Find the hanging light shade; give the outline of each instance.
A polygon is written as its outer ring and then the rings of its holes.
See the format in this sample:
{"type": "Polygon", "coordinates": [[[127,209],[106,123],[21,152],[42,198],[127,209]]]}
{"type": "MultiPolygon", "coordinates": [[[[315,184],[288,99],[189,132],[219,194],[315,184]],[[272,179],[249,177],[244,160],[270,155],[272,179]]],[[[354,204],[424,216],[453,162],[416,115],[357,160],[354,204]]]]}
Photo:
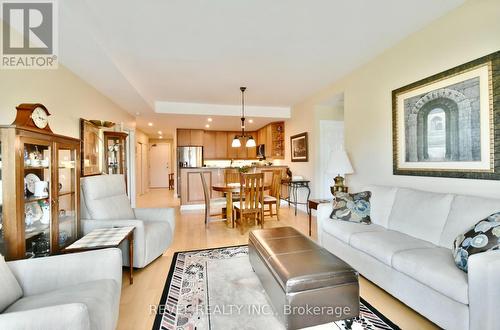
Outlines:
{"type": "Polygon", "coordinates": [[[231,145],[233,148],[237,148],[241,147],[241,142],[238,136],[235,136],[233,140],[231,145]]]}
{"type": "Polygon", "coordinates": [[[256,142],[253,137],[254,136],[249,136],[249,137],[246,143],[246,147],[250,148],[251,147],[256,147],[256,142]]]}

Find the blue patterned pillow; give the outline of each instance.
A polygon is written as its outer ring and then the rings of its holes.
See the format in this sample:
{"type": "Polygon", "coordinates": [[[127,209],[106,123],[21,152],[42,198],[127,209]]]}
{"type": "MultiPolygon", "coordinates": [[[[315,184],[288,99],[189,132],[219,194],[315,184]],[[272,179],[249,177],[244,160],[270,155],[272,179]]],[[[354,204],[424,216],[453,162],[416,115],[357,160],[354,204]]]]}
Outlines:
{"type": "Polygon", "coordinates": [[[330,216],[331,219],[366,224],[371,224],[370,211],[370,202],[371,192],[367,191],[354,194],[342,193],[336,193],[333,206],[333,210],[330,216]]]}
{"type": "Polygon", "coordinates": [[[477,223],[474,227],[464,234],[459,235],[454,241],[453,254],[456,265],[462,270],[466,272],[468,271],[468,259],[471,255],[492,250],[498,250],[500,247],[500,212],[493,214],[477,223]]]}

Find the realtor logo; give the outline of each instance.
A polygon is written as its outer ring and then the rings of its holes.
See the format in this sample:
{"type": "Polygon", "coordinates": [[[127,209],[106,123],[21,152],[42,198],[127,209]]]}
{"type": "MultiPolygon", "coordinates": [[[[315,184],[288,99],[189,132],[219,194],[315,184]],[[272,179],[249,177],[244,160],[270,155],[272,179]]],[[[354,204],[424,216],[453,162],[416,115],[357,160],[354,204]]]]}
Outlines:
{"type": "Polygon", "coordinates": [[[57,15],[56,4],[54,0],[34,1],[5,0],[1,2],[1,16],[4,23],[4,27],[2,33],[2,40],[1,69],[53,69],[57,68],[57,15]]]}

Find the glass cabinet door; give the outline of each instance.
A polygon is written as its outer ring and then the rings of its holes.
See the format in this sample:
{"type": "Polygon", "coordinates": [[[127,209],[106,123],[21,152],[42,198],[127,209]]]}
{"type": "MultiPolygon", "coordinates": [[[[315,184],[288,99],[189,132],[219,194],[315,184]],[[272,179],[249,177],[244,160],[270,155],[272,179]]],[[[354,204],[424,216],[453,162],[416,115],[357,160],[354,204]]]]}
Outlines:
{"type": "Polygon", "coordinates": [[[57,185],[55,189],[57,192],[55,216],[57,217],[57,229],[56,227],[57,238],[56,242],[59,250],[64,248],[72,243],[77,239],[78,231],[77,198],[77,170],[76,166],[77,154],[75,147],[57,144],[56,148],[57,166],[57,185]]]}
{"type": "Polygon", "coordinates": [[[50,231],[52,220],[51,189],[52,180],[51,171],[51,148],[50,143],[28,139],[22,139],[22,153],[23,160],[22,164],[24,180],[24,218],[25,244],[26,258],[48,256],[52,252],[51,241],[51,231],[50,231]]]}

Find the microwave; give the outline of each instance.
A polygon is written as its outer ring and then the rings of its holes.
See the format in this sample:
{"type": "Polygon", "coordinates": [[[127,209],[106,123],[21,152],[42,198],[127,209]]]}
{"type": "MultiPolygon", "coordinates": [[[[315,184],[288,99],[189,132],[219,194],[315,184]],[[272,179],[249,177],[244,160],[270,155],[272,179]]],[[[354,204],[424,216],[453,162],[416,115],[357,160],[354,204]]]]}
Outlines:
{"type": "Polygon", "coordinates": [[[265,153],[265,144],[259,144],[257,147],[257,158],[261,159],[265,159],[266,158],[265,153]]]}

